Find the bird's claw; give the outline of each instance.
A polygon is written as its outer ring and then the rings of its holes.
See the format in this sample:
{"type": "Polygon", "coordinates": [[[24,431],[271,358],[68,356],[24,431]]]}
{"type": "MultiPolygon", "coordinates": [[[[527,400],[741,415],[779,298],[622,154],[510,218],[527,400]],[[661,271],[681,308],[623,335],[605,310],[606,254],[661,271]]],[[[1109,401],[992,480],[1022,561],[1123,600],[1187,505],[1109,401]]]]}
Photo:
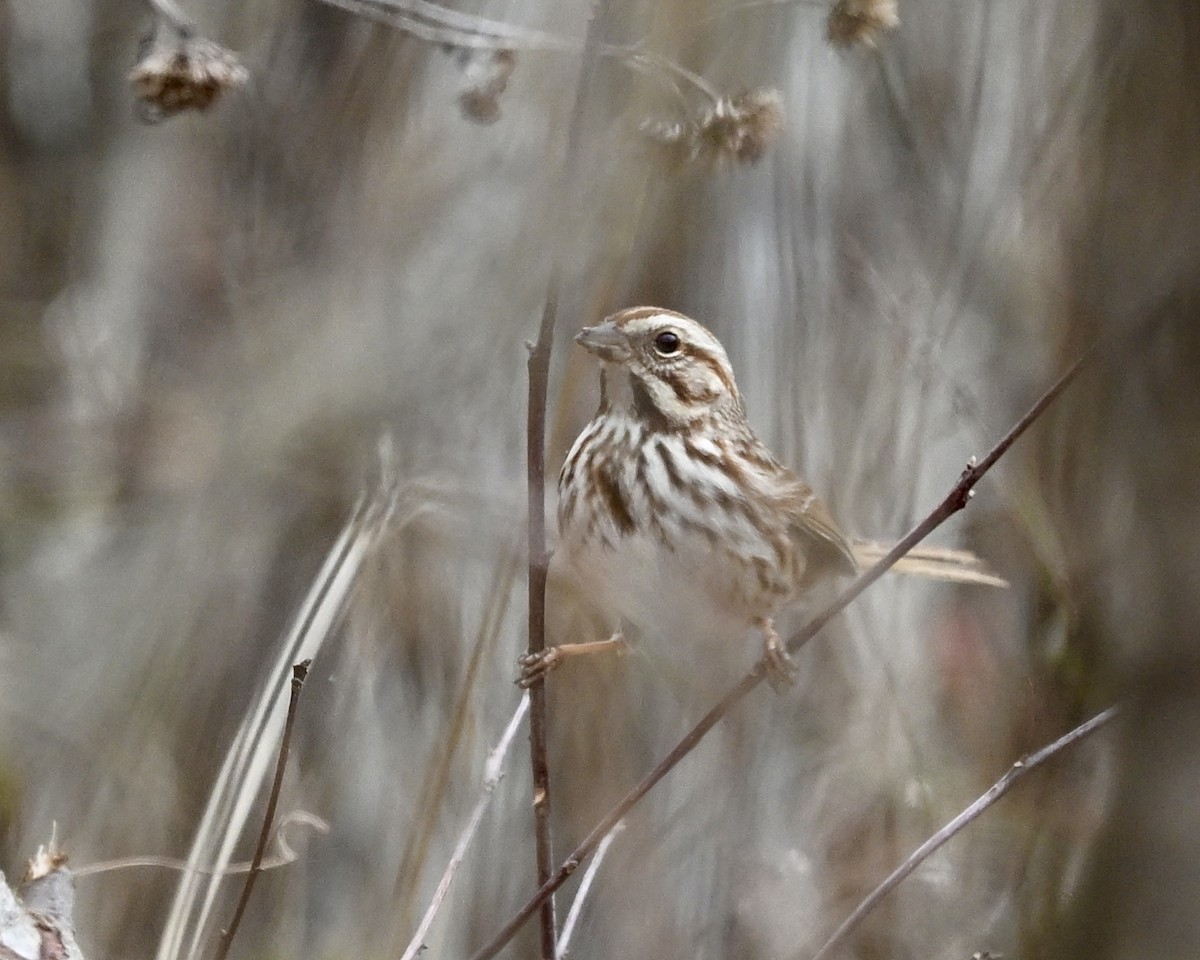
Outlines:
{"type": "Polygon", "coordinates": [[[560,649],[554,645],[540,651],[523,655],[518,658],[518,665],[521,673],[515,682],[521,689],[528,689],[540,680],[561,663],[563,658],[560,649]]]}
{"type": "Polygon", "coordinates": [[[764,656],[762,662],[766,679],[776,693],[785,693],[795,684],[799,669],[770,621],[766,621],[759,625],[764,635],[764,656]]]}

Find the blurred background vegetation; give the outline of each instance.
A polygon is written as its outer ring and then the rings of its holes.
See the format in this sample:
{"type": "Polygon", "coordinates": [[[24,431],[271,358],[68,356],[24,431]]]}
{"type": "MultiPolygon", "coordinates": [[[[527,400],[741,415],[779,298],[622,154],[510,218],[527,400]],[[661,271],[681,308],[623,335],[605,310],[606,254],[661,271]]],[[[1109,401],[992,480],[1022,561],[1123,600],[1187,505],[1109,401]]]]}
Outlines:
{"type": "MultiPolygon", "coordinates": [[[[0,4],[0,849],[10,878],[55,825],[74,862],[189,851],[230,743],[276,667],[283,636],[361,493],[376,489],[382,441],[400,504],[356,569],[344,619],[319,650],[306,688],[281,807],[320,815],[331,831],[299,840],[300,860],[261,878],[235,956],[397,957],[408,940],[480,790],[484,759],[517,704],[515,656],[524,648],[524,341],[534,334],[554,261],[564,272],[547,445],[551,475],[596,402],[594,372],[568,340],[575,328],[636,302],[677,308],[712,326],[728,347],[756,429],[825,496],[847,531],[884,539],[903,534],[1079,351],[1102,343],[1090,370],[981,486],[972,506],[938,538],[979,552],[1013,583],[1005,592],[885,580],[802,654],[802,682],[785,698],[759,691],[632,814],[596,881],[571,956],[806,958],[887,871],[1020,757],[1118,698],[1128,703],[1121,723],[1034,776],[904,883],[850,940],[846,957],[1187,957],[1200,941],[1200,737],[1196,737],[1200,607],[1200,8],[1188,0],[1161,3],[901,0],[899,27],[835,49],[820,3],[613,0],[601,6],[597,34],[609,46],[584,97],[580,161],[560,178],[589,4],[492,2],[456,8],[522,28],[488,50],[435,42],[312,0],[191,0],[201,34],[236,50],[250,77],[205,111],[142,124],[127,79],[155,16],[141,4],[108,0],[3,0],[0,4]],[[758,162],[703,137],[704,110],[747,91],[777,91],[783,128],[768,127],[758,162]]],[[[677,663],[636,656],[560,670],[549,682],[556,845],[564,854],[748,664],[696,663],[682,638],[677,663]]],[[[427,940],[431,957],[462,957],[486,940],[534,889],[527,753],[517,745],[477,844],[427,940]]],[[[79,879],[76,927],[87,956],[177,956],[160,945],[179,875],[140,868],[79,879]]],[[[551,642],[589,638],[564,584],[550,593],[551,642]]],[[[209,954],[240,883],[227,881],[189,956],[209,954]]],[[[528,929],[510,956],[536,949],[528,929]]],[[[234,853],[250,856],[253,824],[234,853]]]]}

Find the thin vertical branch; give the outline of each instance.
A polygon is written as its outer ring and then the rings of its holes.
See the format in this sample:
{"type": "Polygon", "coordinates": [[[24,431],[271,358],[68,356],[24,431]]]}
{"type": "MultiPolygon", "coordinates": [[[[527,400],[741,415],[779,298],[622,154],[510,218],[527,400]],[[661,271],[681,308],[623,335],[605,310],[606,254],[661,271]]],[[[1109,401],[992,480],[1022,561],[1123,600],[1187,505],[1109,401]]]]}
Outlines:
{"type": "MultiPolygon", "coordinates": [[[[473,955],[471,960],[490,960],[595,850],[606,834],[681,761],[688,755],[721,719],[767,676],[767,665],[765,657],[703,717],[679,742],[588,834],[556,871],[488,943],[473,955]]],[[[788,641],[788,650],[792,654],[938,526],[969,503],[975,486],[1013,444],[1066,388],[1084,365],[1090,353],[1080,358],[1049,388],[980,461],[970,463],[946,497],[877,564],[861,574],[827,607],[788,641]]]]}
{"type": "Polygon", "coordinates": [[[173,897],[155,955],[155,960],[197,960],[220,888],[219,878],[190,869],[207,863],[217,872],[224,870],[251,814],[254,802],[269,774],[276,737],[281,735],[283,722],[277,708],[285,696],[289,673],[296,662],[315,657],[334,634],[360,581],[364,564],[388,531],[406,528],[436,501],[436,494],[414,485],[403,487],[399,484],[392,447],[385,434],[380,443],[380,471],[372,492],[361,497],[332,545],[298,609],[277,642],[268,673],[227,749],[191,844],[186,870],[173,897]]]}
{"type": "Polygon", "coordinates": [[[262,864],[269,840],[287,763],[300,693],[311,661],[305,660],[294,665],[290,696],[275,773],[257,846],[248,875],[229,927],[222,936],[214,960],[225,960],[238,929],[247,906],[257,877],[262,871],[262,864]]]}
{"type": "MultiPolygon", "coordinates": [[[[545,650],[545,596],[548,566],[545,532],[545,478],[544,445],[549,366],[558,297],[559,270],[556,262],[553,268],[538,339],[529,356],[529,399],[527,433],[528,510],[528,654],[535,655],[545,650]]],[[[544,680],[540,678],[530,687],[530,738],[537,875],[539,887],[547,883],[553,868],[553,853],[551,828],[550,777],[547,756],[546,704],[544,680]]],[[[544,960],[556,960],[556,927],[553,898],[548,898],[541,906],[541,955],[544,960]]]]}
{"type": "MultiPolygon", "coordinates": [[[[529,572],[528,653],[535,656],[545,649],[545,598],[548,564],[545,527],[545,426],[550,362],[561,287],[561,262],[557,257],[552,265],[537,341],[531,346],[528,362],[529,386],[527,432],[528,531],[529,572]]],[[[547,730],[544,680],[538,679],[530,689],[530,738],[538,887],[550,882],[554,866],[551,827],[550,777],[547,756],[547,730]]],[[[570,174],[577,168],[582,136],[585,101],[598,58],[600,20],[606,0],[596,0],[587,30],[559,187],[566,209],[575,201],[570,174]]],[[[550,895],[540,905],[542,960],[556,960],[556,925],[553,899],[550,895]]],[[[560,218],[553,233],[559,239],[570,218],[560,218]]]]}
{"type": "Polygon", "coordinates": [[[1035,768],[1102,727],[1116,716],[1118,708],[1114,705],[1101,712],[1047,746],[1015,762],[996,783],[964,810],[927,840],[870,893],[838,928],[814,956],[812,960],[824,960],[873,909],[889,893],[931,855],[1006,794],[1017,780],[1035,768]]]}

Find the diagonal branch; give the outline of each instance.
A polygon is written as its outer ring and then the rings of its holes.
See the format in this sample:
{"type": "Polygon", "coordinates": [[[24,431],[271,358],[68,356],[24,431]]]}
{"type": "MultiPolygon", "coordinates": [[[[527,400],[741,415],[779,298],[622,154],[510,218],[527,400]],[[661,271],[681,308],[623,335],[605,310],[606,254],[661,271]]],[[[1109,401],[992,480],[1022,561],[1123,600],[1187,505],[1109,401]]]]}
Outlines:
{"type": "MultiPolygon", "coordinates": [[[[490,960],[593,852],[607,833],[694,748],[724,716],[767,676],[766,658],[723,697],[680,741],[590,832],[556,871],[488,943],[473,955],[471,960],[490,960]]],[[[1052,385],[980,461],[970,463],[945,499],[878,563],[858,576],[833,602],[790,639],[787,646],[790,653],[796,652],[824,626],[918,543],[947,519],[969,503],[978,482],[1066,388],[1082,368],[1090,354],[1084,354],[1052,385]]]]}
{"type": "Polygon", "coordinates": [[[937,507],[919,523],[873,566],[862,573],[825,609],[788,640],[788,653],[793,655],[848,605],[951,516],[965,508],[974,495],[974,487],[1027,429],[1066,388],[1079,372],[1091,354],[1085,353],[1049,388],[980,461],[971,460],[955,486],[937,507]]]}
{"type": "Polygon", "coordinates": [[[813,957],[813,960],[824,960],[873,909],[879,902],[931,855],[1006,794],[1018,779],[1054,756],[1083,739],[1109,722],[1117,715],[1118,707],[1111,706],[1045,747],[1015,762],[993,786],[925,842],[915,851],[863,900],[813,957]]]}

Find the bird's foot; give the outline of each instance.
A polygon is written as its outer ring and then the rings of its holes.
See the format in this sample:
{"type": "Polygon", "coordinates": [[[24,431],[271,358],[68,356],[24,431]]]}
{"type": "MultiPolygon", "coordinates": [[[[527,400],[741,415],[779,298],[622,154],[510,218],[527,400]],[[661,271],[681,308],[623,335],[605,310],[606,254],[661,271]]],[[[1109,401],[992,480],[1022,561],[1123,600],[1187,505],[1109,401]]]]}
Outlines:
{"type": "Polygon", "coordinates": [[[762,618],[756,623],[764,637],[764,656],[761,662],[767,681],[775,692],[781,694],[789,690],[795,683],[798,672],[798,668],[775,629],[772,621],[768,618],[762,618]]]}
{"type": "Polygon", "coordinates": [[[527,689],[537,683],[569,657],[575,657],[597,653],[613,651],[624,653],[628,646],[622,634],[619,630],[606,640],[591,642],[548,647],[538,652],[526,654],[518,658],[520,674],[515,683],[523,689],[527,689]]]}
{"type": "Polygon", "coordinates": [[[557,646],[551,646],[535,653],[528,653],[518,658],[518,664],[520,672],[516,682],[519,687],[527,690],[561,664],[563,660],[562,648],[557,646]]]}

